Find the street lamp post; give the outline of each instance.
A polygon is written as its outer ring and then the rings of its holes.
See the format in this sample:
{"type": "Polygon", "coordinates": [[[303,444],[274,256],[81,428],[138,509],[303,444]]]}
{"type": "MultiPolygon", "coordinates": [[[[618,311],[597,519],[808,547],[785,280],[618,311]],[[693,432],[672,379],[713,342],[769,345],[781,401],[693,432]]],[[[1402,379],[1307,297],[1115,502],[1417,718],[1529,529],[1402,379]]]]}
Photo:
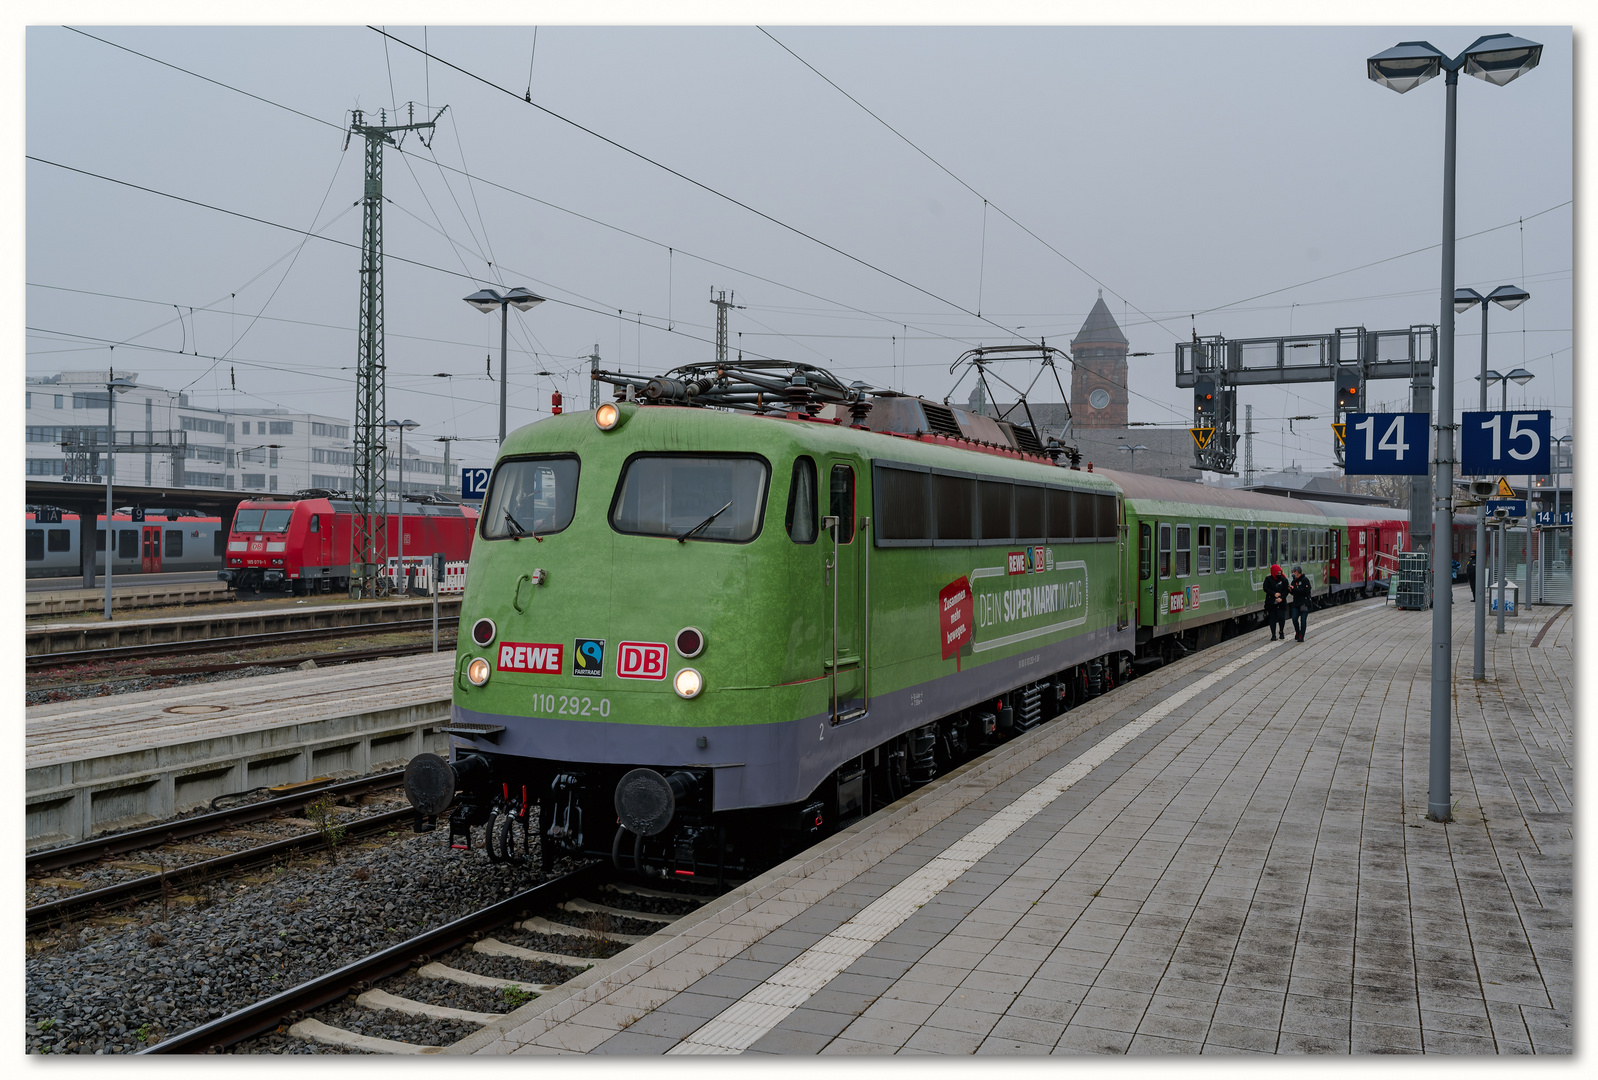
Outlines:
{"type": "MultiPolygon", "coordinates": [[[[1434,485],[1432,567],[1434,584],[1439,579],[1438,566],[1452,548],[1441,539],[1450,535],[1453,503],[1452,476],[1454,459],[1453,358],[1454,329],[1451,308],[1454,299],[1455,239],[1455,183],[1458,75],[1460,70],[1501,87],[1539,63],[1542,45],[1507,34],[1483,36],[1452,60],[1427,42],[1405,42],[1367,59],[1367,77],[1401,94],[1440,74],[1446,74],[1439,337],[1436,413],[1436,475],[1434,485]]],[[[1451,653],[1451,590],[1434,589],[1432,632],[1429,787],[1427,818],[1442,822],[1451,821],[1450,738],[1452,678],[1451,653]]]]}
{"type": "Polygon", "coordinates": [[[506,437],[507,409],[507,370],[508,306],[514,306],[520,311],[526,311],[543,302],[545,298],[539,296],[518,285],[502,296],[494,290],[485,288],[465,298],[465,302],[485,313],[492,313],[497,307],[502,315],[499,433],[499,440],[502,445],[506,437]]]}
{"type": "MultiPolygon", "coordinates": [[[[1496,288],[1485,298],[1469,287],[1457,288],[1454,295],[1454,311],[1461,314],[1479,302],[1481,306],[1481,357],[1479,397],[1479,408],[1483,412],[1487,411],[1488,367],[1488,312],[1490,303],[1497,303],[1506,310],[1513,310],[1530,298],[1530,294],[1517,286],[1503,285],[1496,288]]],[[[1486,546],[1486,512],[1484,504],[1478,507],[1475,543],[1476,580],[1473,584],[1473,596],[1486,597],[1487,561],[1484,557],[1486,546]]],[[[1485,604],[1478,601],[1473,612],[1474,627],[1473,650],[1473,681],[1485,681],[1485,604]]]]}
{"type": "Polygon", "coordinates": [[[399,528],[398,567],[400,577],[402,594],[408,594],[408,580],[404,560],[405,525],[404,520],[404,484],[405,464],[403,456],[403,437],[405,431],[416,429],[419,425],[416,421],[409,419],[404,420],[385,420],[383,426],[388,429],[399,431],[399,495],[398,524],[399,528]]]}
{"type": "Polygon", "coordinates": [[[1123,445],[1119,447],[1120,450],[1128,452],[1131,456],[1129,466],[1129,471],[1135,472],[1135,455],[1137,451],[1149,449],[1146,445],[1140,444],[1135,445],[1123,445]]]}
{"type": "Polygon", "coordinates": [[[109,622],[113,617],[113,565],[115,554],[115,534],[113,516],[113,483],[115,440],[114,405],[116,396],[136,387],[137,383],[133,380],[116,376],[114,370],[108,373],[107,385],[107,443],[105,459],[106,479],[106,500],[105,531],[106,543],[104,609],[104,619],[109,622]]]}

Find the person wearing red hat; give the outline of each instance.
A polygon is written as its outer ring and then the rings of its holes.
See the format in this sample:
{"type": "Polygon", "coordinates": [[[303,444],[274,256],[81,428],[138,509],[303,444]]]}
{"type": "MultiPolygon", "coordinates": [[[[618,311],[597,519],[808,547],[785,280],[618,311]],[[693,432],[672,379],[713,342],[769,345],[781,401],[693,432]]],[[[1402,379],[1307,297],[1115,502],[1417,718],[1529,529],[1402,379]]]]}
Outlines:
{"type": "Polygon", "coordinates": [[[1290,585],[1279,564],[1273,564],[1270,568],[1271,574],[1262,584],[1265,600],[1265,610],[1266,620],[1272,631],[1272,640],[1285,640],[1285,626],[1291,594],[1290,585]]]}

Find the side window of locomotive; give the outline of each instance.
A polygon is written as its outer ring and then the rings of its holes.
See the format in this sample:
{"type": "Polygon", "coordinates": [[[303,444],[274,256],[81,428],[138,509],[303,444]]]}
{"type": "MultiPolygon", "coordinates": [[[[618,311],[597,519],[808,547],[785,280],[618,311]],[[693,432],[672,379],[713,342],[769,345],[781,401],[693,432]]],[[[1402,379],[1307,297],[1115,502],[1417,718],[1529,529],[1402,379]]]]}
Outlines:
{"type": "Polygon", "coordinates": [[[943,545],[968,544],[977,537],[976,520],[977,481],[971,477],[948,474],[934,473],[931,477],[935,523],[936,527],[935,542],[943,545]]]}
{"type": "Polygon", "coordinates": [[[309,525],[309,533],[320,533],[320,515],[313,514],[310,518],[309,525]]]}
{"type": "Polygon", "coordinates": [[[493,472],[480,521],[482,537],[492,540],[558,533],[568,527],[574,515],[579,473],[579,461],[574,456],[511,459],[500,462],[493,472]]]}
{"type": "MultiPolygon", "coordinates": [[[[1233,527],[1233,571],[1241,571],[1245,569],[1245,531],[1243,527],[1233,527]]],[[[1251,558],[1248,565],[1253,565],[1251,558]]]]}
{"type": "Polygon", "coordinates": [[[1176,577],[1180,578],[1190,576],[1192,568],[1192,530],[1190,525],[1177,525],[1176,530],[1176,577]]]}
{"type": "Polygon", "coordinates": [[[829,485],[830,497],[829,501],[830,513],[838,519],[837,543],[842,544],[852,543],[855,530],[855,492],[853,467],[837,463],[831,468],[829,485]]]}
{"type": "Polygon", "coordinates": [[[873,490],[876,509],[874,527],[875,544],[880,547],[929,546],[933,541],[929,474],[925,470],[898,468],[875,464],[873,490]]]}
{"type": "MultiPolygon", "coordinates": [[[[630,458],[624,467],[609,514],[613,529],[628,534],[690,539],[694,541],[745,542],[756,538],[762,525],[769,470],[764,459],[747,456],[723,455],[641,454],[630,458]]],[[[545,461],[523,463],[543,469],[558,462],[545,461]]],[[[495,519],[497,529],[506,530],[502,515],[495,519]]],[[[570,521],[569,508],[559,527],[570,521]]],[[[575,482],[564,487],[574,495],[575,482]]],[[[524,527],[529,524],[511,510],[524,527]]],[[[575,473],[575,459],[568,459],[575,473]]],[[[568,496],[559,496],[563,505],[568,496]]]]}
{"type": "Polygon", "coordinates": [[[184,535],[182,529],[164,530],[164,550],[163,554],[165,558],[180,558],[183,553],[183,541],[184,535]]]}
{"type": "Polygon", "coordinates": [[[47,534],[47,549],[52,552],[65,552],[71,549],[71,539],[69,530],[63,529],[48,529],[47,534]]]}
{"type": "Polygon", "coordinates": [[[45,558],[44,535],[44,529],[27,529],[26,533],[25,546],[25,561],[41,561],[45,558]]]}
{"type": "Polygon", "coordinates": [[[1008,542],[1015,536],[1012,507],[1012,486],[1008,483],[984,480],[977,483],[980,509],[981,539],[1008,542]]]}
{"type": "Polygon", "coordinates": [[[1013,487],[1016,527],[1016,538],[1020,540],[1042,540],[1048,535],[1045,523],[1044,488],[1017,484],[1013,487]]]}
{"type": "Polygon", "coordinates": [[[1211,526],[1197,526],[1197,574],[1210,574],[1211,564],[1211,526]]]}
{"type": "Polygon", "coordinates": [[[1047,492],[1046,505],[1047,527],[1049,539],[1056,542],[1070,540],[1075,537],[1073,522],[1073,494],[1070,490],[1050,487],[1047,492]]]}
{"type": "Polygon", "coordinates": [[[1150,526],[1146,523],[1141,523],[1139,529],[1139,580],[1148,580],[1152,573],[1152,539],[1150,526]]]}
{"type": "Polygon", "coordinates": [[[1159,575],[1161,579],[1171,578],[1171,526],[1167,524],[1159,524],[1159,575]]]}
{"type": "Polygon", "coordinates": [[[816,471],[814,460],[806,455],[795,459],[791,481],[789,500],[786,515],[786,526],[789,537],[796,543],[811,544],[817,539],[817,504],[816,471]]]}

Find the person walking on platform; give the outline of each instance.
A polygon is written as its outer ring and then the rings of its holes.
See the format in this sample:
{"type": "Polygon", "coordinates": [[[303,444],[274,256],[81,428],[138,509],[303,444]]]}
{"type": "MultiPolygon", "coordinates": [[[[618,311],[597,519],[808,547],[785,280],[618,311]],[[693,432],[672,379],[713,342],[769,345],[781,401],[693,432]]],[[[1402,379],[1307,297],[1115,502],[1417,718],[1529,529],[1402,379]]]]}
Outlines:
{"type": "Polygon", "coordinates": [[[1472,551],[1465,569],[1464,573],[1468,580],[1473,604],[1476,599],[1476,580],[1477,576],[1476,553],[1472,551]]]}
{"type": "Polygon", "coordinates": [[[1294,565],[1293,576],[1289,584],[1291,614],[1295,632],[1295,641],[1304,641],[1313,586],[1309,578],[1303,574],[1301,565],[1294,565]]]}
{"type": "Polygon", "coordinates": [[[1285,639],[1284,627],[1290,595],[1289,582],[1283,574],[1280,564],[1271,564],[1271,574],[1262,585],[1264,591],[1266,620],[1272,631],[1272,640],[1285,639]]]}

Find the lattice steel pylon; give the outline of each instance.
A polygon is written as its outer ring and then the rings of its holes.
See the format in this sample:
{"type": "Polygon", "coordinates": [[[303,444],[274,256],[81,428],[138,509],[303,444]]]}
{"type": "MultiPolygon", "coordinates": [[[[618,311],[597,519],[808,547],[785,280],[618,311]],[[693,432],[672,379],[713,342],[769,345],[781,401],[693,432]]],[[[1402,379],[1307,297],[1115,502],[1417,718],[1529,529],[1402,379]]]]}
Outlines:
{"type": "Polygon", "coordinates": [[[445,109],[441,108],[430,121],[414,122],[415,102],[406,105],[407,124],[388,124],[385,110],[380,110],[378,124],[366,124],[363,111],[353,109],[345,143],[346,150],[351,135],[363,137],[365,144],[360,304],[352,492],[354,504],[349,582],[351,598],[372,597],[387,554],[387,457],[382,424],[386,414],[386,366],[384,344],[382,222],[382,152],[384,144],[398,146],[406,132],[432,130],[445,109]]]}
{"type": "Polygon", "coordinates": [[[717,307],[716,352],[716,364],[725,365],[728,361],[728,323],[727,314],[730,309],[744,310],[744,305],[737,305],[733,302],[731,294],[724,290],[717,296],[712,288],[711,303],[717,307]]]}

